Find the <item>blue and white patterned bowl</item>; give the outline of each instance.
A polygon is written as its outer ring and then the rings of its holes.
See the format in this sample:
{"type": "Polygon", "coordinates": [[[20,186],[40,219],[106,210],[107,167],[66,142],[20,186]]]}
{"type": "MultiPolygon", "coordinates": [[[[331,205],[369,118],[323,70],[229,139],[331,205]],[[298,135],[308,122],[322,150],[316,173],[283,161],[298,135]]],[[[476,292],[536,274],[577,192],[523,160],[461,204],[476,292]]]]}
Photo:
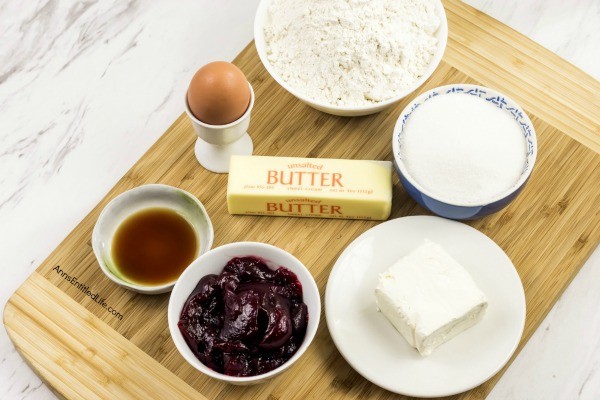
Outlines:
{"type": "Polygon", "coordinates": [[[522,190],[529,178],[533,169],[537,154],[537,143],[535,131],[531,121],[523,109],[515,102],[508,97],[492,89],[476,85],[462,84],[453,84],[439,87],[426,92],[419,96],[403,110],[396,124],[392,140],[395,167],[402,184],[410,196],[422,206],[441,217],[460,220],[465,219],[476,219],[496,212],[508,205],[522,190]],[[458,204],[450,202],[425,190],[408,172],[403,160],[400,140],[405,126],[412,113],[423,103],[434,97],[448,94],[457,95],[476,96],[495,105],[503,111],[509,113],[520,126],[527,144],[526,162],[521,177],[511,188],[485,204],[476,205],[458,204]]]}

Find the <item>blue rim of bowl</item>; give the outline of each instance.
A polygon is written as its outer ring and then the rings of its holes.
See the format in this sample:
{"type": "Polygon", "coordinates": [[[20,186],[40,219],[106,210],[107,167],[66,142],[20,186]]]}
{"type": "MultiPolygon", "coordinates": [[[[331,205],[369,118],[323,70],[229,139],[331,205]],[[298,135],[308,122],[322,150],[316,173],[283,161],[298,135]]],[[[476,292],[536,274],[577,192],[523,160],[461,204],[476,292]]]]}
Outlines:
{"type": "MultiPolygon", "coordinates": [[[[120,277],[115,274],[102,256],[101,250],[97,248],[95,238],[99,237],[98,224],[105,216],[111,206],[118,199],[125,195],[138,190],[143,190],[140,188],[157,188],[161,190],[171,190],[177,192],[182,195],[185,200],[193,202],[200,210],[206,222],[208,228],[212,233],[207,243],[207,251],[211,250],[214,237],[214,231],[212,222],[203,204],[192,194],[182,189],[168,185],[162,184],[145,184],[133,188],[122,193],[110,200],[102,210],[96,221],[92,234],[92,248],[101,269],[108,278],[114,282],[128,289],[143,293],[153,293],[160,294],[173,288],[179,277],[171,282],[160,285],[143,285],[131,282],[120,277]]],[[[197,254],[196,259],[203,254],[197,254]]]]}
{"type": "Polygon", "coordinates": [[[283,80],[270,63],[266,56],[267,52],[266,46],[263,47],[264,39],[256,41],[257,37],[264,38],[263,25],[259,25],[257,15],[268,14],[268,10],[263,10],[270,4],[271,0],[261,0],[256,13],[254,23],[254,41],[257,52],[262,63],[265,68],[277,83],[294,96],[306,103],[317,107],[333,109],[340,112],[367,111],[381,108],[385,108],[399,101],[420,87],[425,81],[431,77],[439,65],[441,61],[447,45],[448,33],[448,25],[445,10],[441,0],[436,0],[436,11],[440,20],[440,25],[438,30],[441,30],[441,37],[438,44],[440,44],[425,73],[406,90],[387,100],[366,106],[338,106],[314,100],[296,90],[283,80]]]}
{"type": "Polygon", "coordinates": [[[395,125],[392,139],[392,143],[394,160],[404,178],[423,194],[442,203],[459,207],[483,207],[501,200],[509,196],[520,188],[529,178],[534,168],[537,155],[537,138],[533,124],[525,111],[514,100],[498,91],[487,87],[469,84],[451,84],[434,88],[418,96],[403,109],[395,125]],[[414,111],[422,104],[432,98],[448,94],[460,94],[476,96],[495,105],[499,109],[510,114],[520,126],[526,141],[526,162],[519,180],[508,189],[496,196],[487,200],[483,203],[459,203],[450,201],[432,193],[417,182],[407,170],[402,158],[400,137],[408,120],[414,111]]]}

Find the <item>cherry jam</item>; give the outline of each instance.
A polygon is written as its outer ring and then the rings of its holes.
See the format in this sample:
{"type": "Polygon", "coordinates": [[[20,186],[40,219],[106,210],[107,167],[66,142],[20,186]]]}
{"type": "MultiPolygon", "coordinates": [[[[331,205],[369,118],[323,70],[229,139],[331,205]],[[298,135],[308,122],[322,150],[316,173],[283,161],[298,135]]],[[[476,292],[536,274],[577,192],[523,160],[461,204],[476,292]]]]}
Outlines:
{"type": "Polygon", "coordinates": [[[305,337],[308,320],[308,309],[303,300],[302,287],[296,275],[284,266],[272,271],[261,259],[254,257],[241,257],[230,260],[219,275],[206,275],[199,282],[188,298],[183,308],[178,325],[181,332],[191,350],[202,363],[217,372],[232,376],[253,376],[265,373],[277,368],[289,360],[298,349],[305,337]]]}

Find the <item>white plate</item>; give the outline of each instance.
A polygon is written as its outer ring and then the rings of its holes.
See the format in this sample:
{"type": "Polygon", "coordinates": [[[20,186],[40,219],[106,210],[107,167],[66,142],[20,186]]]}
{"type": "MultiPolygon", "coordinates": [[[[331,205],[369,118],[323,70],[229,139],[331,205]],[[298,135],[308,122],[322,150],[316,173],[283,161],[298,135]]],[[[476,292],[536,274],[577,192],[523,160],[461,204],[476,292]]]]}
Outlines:
{"type": "Polygon", "coordinates": [[[327,284],[325,302],[327,324],[332,337],[340,352],[352,367],[368,380],[392,392],[417,397],[433,397],[453,395],[473,388],[488,380],[507,363],[519,343],[525,323],[525,297],[520,279],[511,261],[501,248],[485,235],[465,224],[431,216],[413,216],[387,221],[367,231],[350,244],[341,255],[332,270],[327,284]],[[426,238],[438,243],[462,265],[466,268],[482,291],[486,294],[489,304],[485,315],[479,323],[438,348],[429,357],[423,357],[413,349],[377,309],[374,294],[379,275],[396,261],[421,244],[426,238]]]}

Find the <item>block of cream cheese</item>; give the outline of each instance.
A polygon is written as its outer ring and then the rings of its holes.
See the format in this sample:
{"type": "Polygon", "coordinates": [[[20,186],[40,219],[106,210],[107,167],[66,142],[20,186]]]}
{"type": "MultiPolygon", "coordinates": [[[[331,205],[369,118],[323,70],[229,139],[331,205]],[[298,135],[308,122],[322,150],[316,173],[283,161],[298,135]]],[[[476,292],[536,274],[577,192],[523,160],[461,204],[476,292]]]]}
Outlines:
{"type": "Polygon", "coordinates": [[[228,210],[232,214],[353,219],[384,220],[388,218],[391,212],[392,190],[392,162],[353,160],[247,156],[232,156],[230,163],[227,194],[228,210]]]}
{"type": "Polygon", "coordinates": [[[429,355],[434,349],[475,324],[481,319],[487,307],[487,299],[466,270],[439,245],[427,240],[425,243],[397,262],[381,275],[375,292],[377,305],[380,310],[409,343],[423,355],[429,355]]]}

